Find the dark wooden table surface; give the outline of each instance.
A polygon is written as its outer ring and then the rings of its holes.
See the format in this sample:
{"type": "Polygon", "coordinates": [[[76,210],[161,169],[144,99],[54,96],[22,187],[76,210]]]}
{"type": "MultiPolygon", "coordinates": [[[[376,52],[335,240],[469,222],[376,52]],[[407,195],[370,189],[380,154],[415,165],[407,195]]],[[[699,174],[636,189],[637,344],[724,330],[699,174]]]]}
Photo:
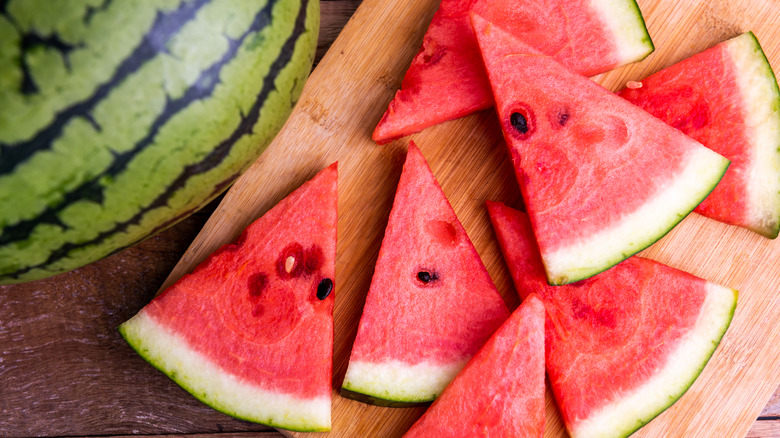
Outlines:
{"type": "MultiPolygon", "coordinates": [[[[216,206],[215,202],[177,225],[137,245],[98,262],[59,276],[25,284],[0,286],[0,437],[51,437],[148,435],[183,435],[194,437],[218,434],[222,437],[281,437],[279,433],[267,427],[237,420],[217,412],[200,403],[133,352],[115,329],[149,302],[216,206]]],[[[322,22],[318,58],[322,56],[359,4],[360,0],[322,0],[322,22]]],[[[780,390],[774,394],[749,433],[749,437],[780,437],[780,390]]]]}

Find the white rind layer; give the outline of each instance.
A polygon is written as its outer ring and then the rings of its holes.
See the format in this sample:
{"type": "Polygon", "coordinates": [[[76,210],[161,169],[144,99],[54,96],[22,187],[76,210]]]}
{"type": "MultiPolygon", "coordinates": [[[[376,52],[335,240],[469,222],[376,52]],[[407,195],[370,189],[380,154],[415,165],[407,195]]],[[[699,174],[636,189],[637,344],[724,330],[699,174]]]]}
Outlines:
{"type": "Polygon", "coordinates": [[[590,277],[603,271],[647,247],[663,236],[693,210],[712,190],[721,179],[728,166],[729,161],[716,153],[704,147],[693,148],[688,155],[682,172],[637,210],[627,214],[616,223],[610,224],[603,230],[577,242],[542,254],[549,284],[566,284],[590,277]]]}
{"type": "Polygon", "coordinates": [[[780,219],[780,114],[780,98],[775,77],[754,35],[748,32],[726,42],[725,47],[734,63],[738,88],[743,99],[744,114],[746,119],[746,130],[752,145],[752,166],[745,176],[749,198],[748,203],[750,222],[758,225],[754,231],[764,234],[771,233],[775,237],[780,219]]]}
{"type": "Polygon", "coordinates": [[[592,0],[591,5],[604,22],[607,28],[611,30],[614,36],[613,41],[617,48],[622,64],[626,64],[644,59],[654,50],[654,46],[648,33],[640,9],[634,0],[592,0]]]}
{"type": "Polygon", "coordinates": [[[699,375],[713,353],[731,322],[736,304],[738,291],[708,282],[707,287],[707,295],[695,325],[681,340],[664,365],[658,369],[654,376],[630,394],[620,395],[618,400],[602,408],[586,419],[575,421],[569,431],[573,438],[599,437],[603,438],[627,436],[651,420],[675,402],[692,384],[699,375]]]}
{"type": "Polygon", "coordinates": [[[328,431],[331,426],[331,400],[330,396],[309,400],[300,399],[286,394],[264,390],[222,370],[201,354],[191,349],[183,338],[165,328],[142,311],[120,326],[119,330],[130,345],[145,359],[201,401],[219,411],[235,417],[284,429],[302,431],[328,431]]]}
{"type": "Polygon", "coordinates": [[[415,403],[431,401],[438,397],[446,386],[451,382],[468,361],[464,360],[449,364],[442,365],[425,362],[418,364],[410,364],[398,361],[390,361],[383,363],[374,363],[363,361],[350,361],[342,387],[350,391],[393,402],[406,403],[415,403]]]}

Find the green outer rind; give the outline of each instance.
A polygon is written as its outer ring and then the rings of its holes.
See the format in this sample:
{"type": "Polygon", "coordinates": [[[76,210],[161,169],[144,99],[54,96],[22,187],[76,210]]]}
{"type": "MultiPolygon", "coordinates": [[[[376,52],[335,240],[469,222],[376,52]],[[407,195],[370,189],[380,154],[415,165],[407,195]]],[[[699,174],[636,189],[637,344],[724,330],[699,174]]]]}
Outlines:
{"type": "MultiPolygon", "coordinates": [[[[115,85],[90,111],[95,128],[79,116],[69,120],[54,143],[11,165],[10,173],[0,173],[0,283],[16,283],[40,279],[83,266],[132,245],[186,218],[222,193],[267,146],[286,121],[302,90],[313,63],[319,29],[319,0],[272,0],[271,21],[258,33],[234,27],[237,22],[247,23],[247,17],[238,18],[214,0],[201,7],[223,13],[213,21],[193,17],[168,41],[165,50],[183,50],[194,61],[175,73],[173,63],[187,64],[183,55],[161,51],[144,63],[141,69],[115,85]],[[163,107],[181,100],[191,89],[196,94],[212,85],[214,89],[207,99],[194,99],[159,126],[150,125],[163,107]],[[205,21],[209,31],[225,37],[212,46],[200,43],[198,52],[188,51],[186,42],[205,21]],[[235,55],[213,76],[198,78],[226,49],[225,40],[243,41],[235,55]],[[142,110],[138,98],[143,95],[154,96],[142,110]],[[117,159],[133,152],[130,160],[121,165],[117,159]],[[249,125],[251,113],[258,115],[255,125],[249,125]],[[126,123],[131,120],[144,128],[133,128],[126,123]],[[264,100],[253,102],[253,97],[262,95],[264,100]],[[111,126],[124,126],[125,133],[111,126]],[[151,87],[161,82],[161,89],[151,87]],[[144,136],[154,134],[148,142],[144,136]]],[[[15,124],[5,108],[0,108],[0,126],[15,124]]],[[[13,148],[19,138],[0,139],[0,147],[13,148]]],[[[0,15],[0,33],[5,32],[9,21],[0,15]]],[[[74,50],[69,57],[74,64],[83,53],[74,50]]],[[[8,96],[8,85],[1,82],[0,95],[8,96]]],[[[79,75],[81,82],[97,80],[86,75],[79,75]]],[[[74,96],[73,106],[89,96],[74,96]]],[[[0,78],[7,79],[11,73],[0,70],[0,78]]],[[[123,35],[125,44],[133,43],[130,35],[123,35]]],[[[171,12],[169,8],[157,13],[157,18],[171,12]]],[[[130,57],[123,46],[120,56],[130,57]]],[[[44,108],[40,102],[32,107],[44,108]]]]}
{"type": "Polygon", "coordinates": [[[733,295],[733,299],[731,305],[723,315],[723,318],[720,326],[710,341],[711,343],[711,349],[703,355],[703,360],[698,368],[691,373],[691,377],[685,385],[681,387],[675,392],[668,394],[668,403],[660,407],[657,411],[650,413],[647,417],[634,420],[622,418],[629,421],[623,424],[604,424],[604,422],[598,422],[600,426],[604,426],[602,431],[591,434],[583,433],[580,429],[570,430],[571,438],[586,438],[591,437],[610,438],[621,438],[629,436],[651,421],[670,407],[690,388],[699,376],[711,358],[726,332],[733,318],[736,309],[738,296],[738,290],[712,284],[710,287],[715,287],[730,291],[733,295]]]}
{"type": "MultiPolygon", "coordinates": [[[[761,98],[766,99],[770,101],[769,107],[774,116],[770,118],[768,114],[758,114],[759,120],[754,123],[748,122],[750,126],[759,126],[769,132],[763,133],[768,136],[773,136],[774,146],[773,154],[767,150],[767,155],[756,160],[756,165],[771,167],[766,175],[775,177],[774,183],[767,181],[768,185],[774,185],[777,189],[771,194],[766,194],[774,198],[770,200],[766,199],[756,201],[760,205],[767,203],[771,204],[774,211],[766,212],[773,215],[771,225],[764,228],[752,227],[751,230],[768,238],[775,239],[780,233],[780,91],[775,74],[756,36],[751,30],[742,35],[750,40],[749,48],[752,52],[749,58],[750,65],[745,67],[760,71],[755,77],[762,80],[759,87],[756,79],[746,78],[750,82],[743,93],[761,95],[758,99],[748,97],[745,106],[747,107],[753,104],[761,98]],[[773,121],[775,126],[768,126],[773,121]]],[[[741,44],[741,38],[735,38],[726,43],[730,53],[732,43],[741,44]]],[[[737,72],[739,84],[743,83],[739,75],[743,73],[741,69],[737,72]]],[[[755,182],[759,186],[763,186],[765,182],[755,182]]],[[[755,114],[748,112],[747,117],[755,114]]],[[[759,215],[765,214],[762,210],[759,215]]]]}
{"type": "Polygon", "coordinates": [[[614,20],[607,25],[615,34],[615,41],[621,55],[622,60],[620,65],[623,65],[643,60],[656,49],[647,29],[645,20],[636,0],[592,0],[593,7],[602,12],[601,16],[614,20]],[[616,17],[617,13],[621,13],[620,17],[616,17]]]}
{"type": "MultiPolygon", "coordinates": [[[[663,224],[654,224],[658,229],[657,233],[649,235],[643,240],[634,242],[619,252],[613,252],[612,257],[599,259],[604,263],[573,269],[559,270],[551,269],[550,254],[542,254],[549,285],[560,285],[572,283],[588,278],[605,271],[616,264],[636,254],[649,246],[664,236],[685,218],[699,204],[712,192],[722,178],[729,166],[730,162],[724,158],[705,148],[700,148],[700,153],[711,153],[712,166],[719,166],[719,170],[715,169],[707,176],[711,179],[708,191],[699,191],[699,196],[690,198],[686,208],[677,212],[676,216],[669,217],[667,222],[663,224]]],[[[587,259],[587,249],[582,256],[574,259],[587,259]]],[[[692,191],[686,191],[689,195],[692,191]]],[[[565,248],[569,252],[570,247],[565,248]]],[[[592,240],[601,240],[601,235],[600,238],[592,240]]]]}
{"type": "Polygon", "coordinates": [[[430,405],[433,400],[421,401],[416,402],[414,401],[403,401],[389,400],[355,391],[350,390],[343,386],[340,390],[340,396],[360,402],[377,406],[398,408],[427,406],[430,405]]]}
{"type": "Polygon", "coordinates": [[[308,406],[305,401],[299,401],[299,405],[280,400],[286,396],[250,388],[243,393],[241,389],[248,386],[235,377],[224,373],[202,356],[188,348],[185,341],[168,332],[142,311],[135,316],[119,326],[118,330],[127,343],[145,360],[203,403],[220,412],[236,418],[287,430],[306,432],[321,432],[330,430],[330,398],[326,399],[323,408],[327,409],[327,418],[323,417],[321,423],[307,421],[305,412],[308,406]],[[265,409],[283,409],[279,405],[285,405],[288,411],[298,415],[294,418],[264,413],[265,409]],[[226,380],[234,385],[227,388],[223,384],[226,380]],[[237,397],[230,401],[227,396],[237,397]]]}

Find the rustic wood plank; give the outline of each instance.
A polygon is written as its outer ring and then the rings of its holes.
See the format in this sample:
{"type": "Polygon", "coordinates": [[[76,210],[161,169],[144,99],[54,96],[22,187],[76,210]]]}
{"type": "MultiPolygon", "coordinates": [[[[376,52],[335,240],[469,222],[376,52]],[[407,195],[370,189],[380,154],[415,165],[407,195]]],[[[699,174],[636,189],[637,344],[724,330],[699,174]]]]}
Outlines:
{"type": "MultiPolygon", "coordinates": [[[[219,433],[218,438],[281,438],[285,436],[277,431],[267,431],[265,432],[248,432],[226,433],[219,433]]],[[[175,437],[188,438],[215,438],[215,434],[208,433],[204,434],[197,433],[199,434],[185,434],[163,435],[145,435],[144,438],[171,438],[175,437]]],[[[137,437],[137,435],[112,435],[103,438],[120,438],[137,437]]]]}
{"type": "Polygon", "coordinates": [[[758,421],[752,425],[745,438],[775,438],[780,437],[780,420],[774,419],[775,420],[758,421]]]}
{"type": "Polygon", "coordinates": [[[362,0],[322,0],[320,4],[321,6],[321,25],[315,60],[315,65],[322,58],[345,25],[350,19],[362,0]]]}
{"type": "Polygon", "coordinates": [[[780,420],[780,385],[772,396],[767,404],[761,412],[760,417],[766,417],[764,418],[773,417],[776,419],[780,420]]]}

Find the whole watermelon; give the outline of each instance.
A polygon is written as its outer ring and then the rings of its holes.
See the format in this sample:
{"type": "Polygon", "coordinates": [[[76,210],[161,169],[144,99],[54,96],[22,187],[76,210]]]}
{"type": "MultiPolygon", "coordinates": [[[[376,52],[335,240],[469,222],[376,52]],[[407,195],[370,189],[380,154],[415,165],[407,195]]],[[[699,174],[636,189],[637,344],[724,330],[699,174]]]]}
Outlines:
{"type": "Polygon", "coordinates": [[[39,279],[82,266],[131,245],[183,219],[223,192],[262,152],[287,119],[310,72],[319,30],[319,0],[203,0],[117,1],[105,0],[57,1],[13,0],[0,2],[0,283],[11,283],[39,279]]]}

